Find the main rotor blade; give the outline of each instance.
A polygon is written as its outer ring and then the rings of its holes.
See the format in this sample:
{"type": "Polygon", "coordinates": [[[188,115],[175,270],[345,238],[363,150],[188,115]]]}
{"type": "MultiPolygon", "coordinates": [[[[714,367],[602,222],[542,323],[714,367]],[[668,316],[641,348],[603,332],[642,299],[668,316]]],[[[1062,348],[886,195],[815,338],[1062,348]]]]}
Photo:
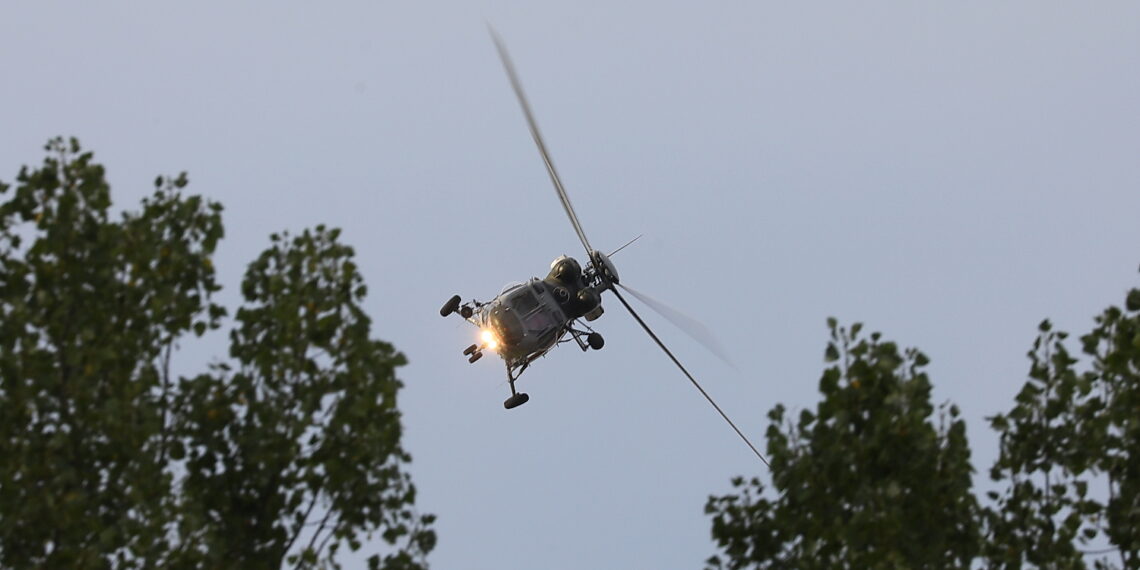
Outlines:
{"type": "Polygon", "coordinates": [[[668,320],[679,329],[701,344],[712,353],[731,366],[736,367],[711,331],[700,322],[672,308],[667,305],[629,287],[618,282],[619,286],[650,308],[668,320]]]}
{"type": "Polygon", "coordinates": [[[610,288],[627,310],[648,334],[666,354],[716,410],[765,465],[770,467],[769,463],[752,443],[716,403],[666,346],[649,327],[621,295],[616,288],[610,288]]]}
{"type": "Polygon", "coordinates": [[[533,138],[537,146],[563,207],[567,214],[581,242],[589,255],[593,250],[588,241],[548,152],[530,107],[503,41],[493,28],[487,26],[491,35],[515,93],[520,103],[533,138]]]}

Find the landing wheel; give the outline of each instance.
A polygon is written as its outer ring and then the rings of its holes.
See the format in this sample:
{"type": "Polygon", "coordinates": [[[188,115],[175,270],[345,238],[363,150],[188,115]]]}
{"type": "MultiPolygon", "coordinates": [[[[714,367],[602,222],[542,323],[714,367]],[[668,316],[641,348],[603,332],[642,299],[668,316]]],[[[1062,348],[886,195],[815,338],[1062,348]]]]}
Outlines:
{"type": "Polygon", "coordinates": [[[600,334],[596,332],[591,332],[587,337],[587,342],[591,348],[597,350],[601,349],[604,345],[604,338],[600,334]]]}
{"type": "Polygon", "coordinates": [[[465,319],[469,319],[474,313],[474,311],[471,307],[464,306],[459,309],[461,316],[465,319]]]}
{"type": "Polygon", "coordinates": [[[482,358],[483,354],[482,352],[474,352],[469,358],[469,363],[473,363],[477,361],[481,358],[482,358]]]}
{"type": "Polygon", "coordinates": [[[464,350],[463,354],[466,355],[470,355],[476,351],[478,349],[478,345],[474,344],[472,344],[464,350]]]}
{"type": "Polygon", "coordinates": [[[455,295],[449,299],[447,303],[439,310],[442,317],[446,317],[458,310],[460,305],[461,299],[459,295],[455,295]]]}
{"type": "Polygon", "coordinates": [[[529,401],[529,396],[525,393],[518,393],[508,398],[504,403],[504,407],[507,409],[511,409],[521,405],[529,401]]]}

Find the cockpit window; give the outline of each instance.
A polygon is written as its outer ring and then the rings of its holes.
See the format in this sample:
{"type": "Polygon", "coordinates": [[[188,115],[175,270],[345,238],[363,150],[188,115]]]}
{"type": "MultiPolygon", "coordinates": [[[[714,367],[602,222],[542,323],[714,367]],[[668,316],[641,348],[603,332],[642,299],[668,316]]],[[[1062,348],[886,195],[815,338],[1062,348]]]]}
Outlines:
{"type": "Polygon", "coordinates": [[[512,345],[521,342],[525,334],[525,330],[516,313],[507,307],[501,306],[497,306],[490,312],[490,322],[501,342],[508,345],[512,345]]]}
{"type": "Polygon", "coordinates": [[[545,291],[542,282],[537,281],[529,286],[517,286],[508,291],[500,302],[490,311],[490,325],[494,328],[502,343],[509,346],[516,345],[526,339],[533,339],[527,342],[536,346],[549,341],[561,329],[556,307],[544,306],[541,298],[545,291]]]}
{"type": "Polygon", "coordinates": [[[521,315],[526,314],[539,306],[538,300],[534,294],[527,288],[521,288],[512,293],[508,299],[508,303],[512,309],[521,315]]]}
{"type": "Polygon", "coordinates": [[[546,311],[537,311],[524,317],[524,325],[529,331],[536,332],[544,332],[550,329],[557,324],[546,311]]]}

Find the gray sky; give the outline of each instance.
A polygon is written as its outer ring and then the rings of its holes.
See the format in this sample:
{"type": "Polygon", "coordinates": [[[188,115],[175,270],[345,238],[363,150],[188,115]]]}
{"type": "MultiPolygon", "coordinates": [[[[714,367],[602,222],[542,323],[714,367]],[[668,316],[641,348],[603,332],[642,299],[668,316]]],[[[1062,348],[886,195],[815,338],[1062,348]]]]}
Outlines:
{"type": "MultiPolygon", "coordinates": [[[[592,244],[607,251],[642,233],[645,237],[616,257],[623,281],[698,318],[715,331],[738,365],[734,371],[654,315],[649,322],[760,447],[768,410],[779,401],[794,409],[815,406],[828,316],[858,322],[930,355],[936,401],[953,400],[966,415],[980,485],[997,451],[983,417],[1007,409],[1024,378],[1036,325],[1045,316],[1075,333],[1089,330],[1092,316],[1137,284],[1140,259],[1140,4],[1133,2],[779,3],[436,1],[425,2],[129,3],[4,2],[0,40],[0,179],[11,181],[22,164],[40,163],[42,142],[55,135],[75,135],[107,165],[118,207],[135,208],[156,175],[189,170],[192,191],[224,202],[227,234],[216,260],[232,308],[245,264],[267,245],[268,233],[323,223],[344,228],[369,286],[374,333],[408,354],[401,402],[421,510],[438,514],[439,546],[430,559],[437,568],[694,568],[714,552],[703,507],[708,494],[726,492],[734,474],[767,476],[762,465],[608,295],[606,315],[594,325],[608,340],[599,353],[563,347],[535,365],[519,383],[532,402],[506,413],[505,372],[497,357],[469,365],[460,353],[477,331],[436,311],[452,293],[488,300],[507,282],[544,275],[554,256],[581,254],[530,138],[485,28],[493,22],[510,49],[548,144],[592,244]]],[[[226,348],[223,336],[187,345],[178,362],[189,373],[226,348]]]]}

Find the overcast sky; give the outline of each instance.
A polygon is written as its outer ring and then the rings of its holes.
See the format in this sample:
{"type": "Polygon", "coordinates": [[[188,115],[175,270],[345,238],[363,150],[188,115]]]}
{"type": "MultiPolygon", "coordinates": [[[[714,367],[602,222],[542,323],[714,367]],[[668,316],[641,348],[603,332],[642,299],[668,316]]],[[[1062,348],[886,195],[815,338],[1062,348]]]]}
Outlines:
{"type": "MultiPolygon", "coordinates": [[[[1133,2],[533,2],[529,1],[80,3],[15,1],[0,5],[0,179],[11,181],[22,164],[39,164],[42,144],[54,135],[77,136],[107,166],[117,207],[134,209],[156,175],[189,171],[190,190],[223,202],[227,235],[216,257],[227,305],[235,306],[242,271],[276,231],[325,224],[342,227],[367,281],[375,336],[392,342],[408,356],[400,402],[421,510],[438,514],[439,546],[429,559],[437,568],[695,568],[714,551],[702,505],[738,474],[768,477],[760,463],[609,295],[597,328],[608,341],[598,353],[562,347],[532,367],[519,383],[532,401],[507,413],[504,368],[492,355],[470,366],[460,352],[475,339],[475,328],[436,313],[447,297],[490,299],[505,283],[544,275],[553,257],[583,254],[555,196],[485,28],[492,22],[509,47],[553,156],[593,246],[609,251],[641,233],[646,236],[615,258],[625,282],[700,319],[717,334],[738,367],[728,367],[661,319],[642,312],[709,391],[762,448],[767,411],[778,402],[795,409],[815,406],[829,315],[928,353],[936,401],[955,401],[965,413],[980,485],[997,451],[984,417],[1007,409],[1024,379],[1037,322],[1046,317],[1075,334],[1089,330],[1094,315],[1140,282],[1140,4],[1133,2]]],[[[186,346],[177,363],[189,374],[226,351],[224,335],[186,346]]]]}

